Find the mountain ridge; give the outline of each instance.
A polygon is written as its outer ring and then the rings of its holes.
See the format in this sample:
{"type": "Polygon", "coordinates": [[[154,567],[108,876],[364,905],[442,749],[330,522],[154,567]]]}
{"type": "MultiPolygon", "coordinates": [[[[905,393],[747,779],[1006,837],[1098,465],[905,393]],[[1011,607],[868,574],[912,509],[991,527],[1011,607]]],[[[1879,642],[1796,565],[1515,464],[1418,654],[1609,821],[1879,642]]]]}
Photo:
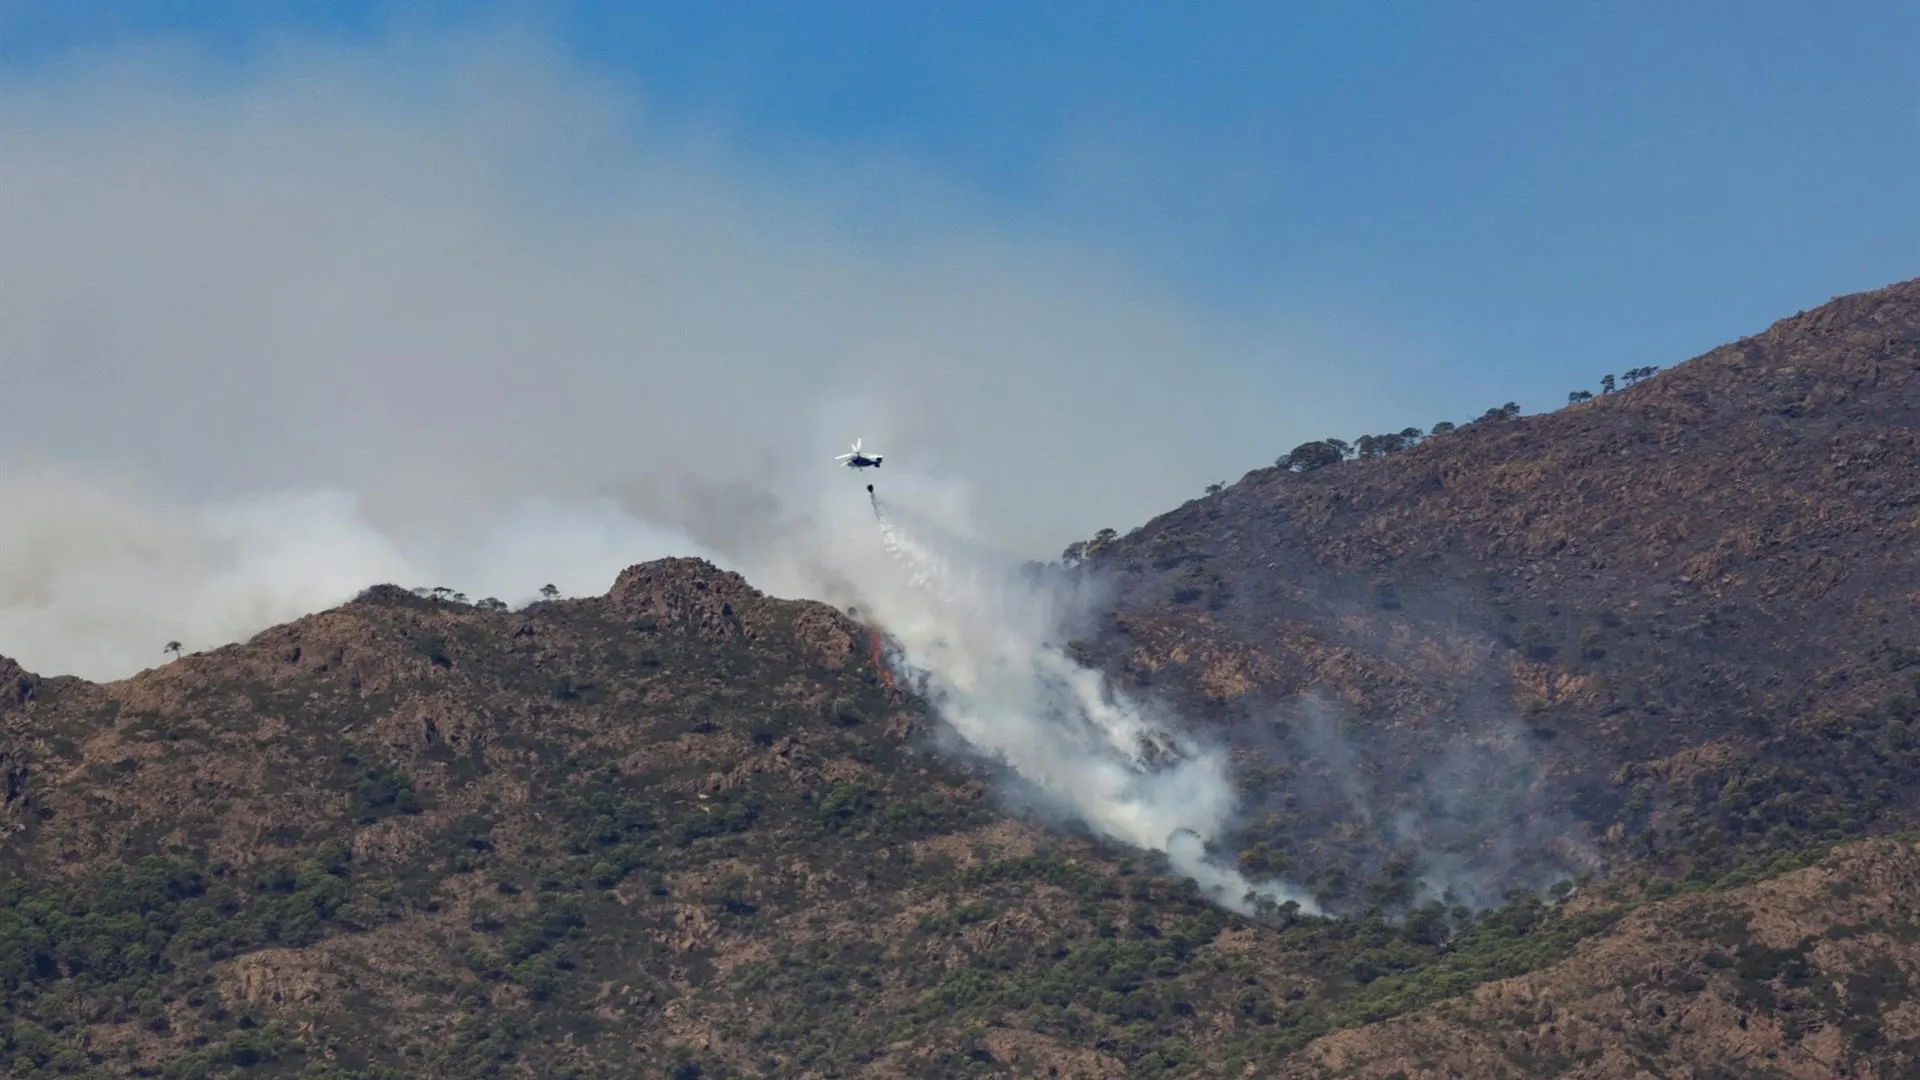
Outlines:
{"type": "Polygon", "coordinates": [[[1698,1075],[1900,1075],[1920,1054],[1911,882],[1920,860],[1904,831],[1919,823],[1920,620],[1899,583],[1915,580],[1913,418],[1920,405],[1920,280],[1828,303],[1622,389],[1536,418],[1495,414],[1377,459],[1260,470],[1129,531],[1082,545],[1075,569],[1111,590],[1069,652],[1230,748],[1245,813],[1218,853],[1249,874],[1304,881],[1339,917],[1222,910],[1167,864],[1007,803],[997,770],[941,743],[939,715],[888,675],[863,622],[824,603],[768,597],[740,575],[692,558],[630,566],[603,595],[496,610],[378,585],[347,604],[109,683],[33,675],[0,658],[0,1064],[23,1076],[919,1076],[1556,1075],[1598,1080],[1684,1068],[1698,1075]]]}
{"type": "MultiPolygon", "coordinates": [[[[1734,774],[1805,766],[1809,754],[1830,764],[1816,788],[1864,763],[1836,758],[1859,734],[1904,743],[1920,618],[1886,583],[1915,580],[1914,422],[1920,394],[1920,282],[1907,282],[1807,312],[1616,392],[1537,417],[1489,417],[1384,457],[1301,471],[1267,468],[1086,551],[1086,567],[1117,582],[1118,604],[1085,652],[1119,678],[1164,689],[1229,740],[1316,693],[1364,732],[1373,764],[1399,758],[1380,787],[1403,785],[1441,742],[1478,738],[1519,744],[1619,862],[1629,853],[1603,837],[1634,797],[1631,780],[1688,771],[1716,783],[1691,801],[1644,793],[1663,822],[1713,797],[1734,774]]],[[[1892,827],[1912,821],[1913,798],[1889,790],[1882,806],[1892,827]]],[[[1890,784],[1900,770],[1867,769],[1876,784],[1890,784]]]]}

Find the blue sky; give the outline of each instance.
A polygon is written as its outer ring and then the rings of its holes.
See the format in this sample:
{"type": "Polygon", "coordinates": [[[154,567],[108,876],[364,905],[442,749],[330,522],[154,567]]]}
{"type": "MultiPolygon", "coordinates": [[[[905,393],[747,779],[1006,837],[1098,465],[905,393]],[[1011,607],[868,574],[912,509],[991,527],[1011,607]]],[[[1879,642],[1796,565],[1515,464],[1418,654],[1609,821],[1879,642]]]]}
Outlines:
{"type": "Polygon", "coordinates": [[[113,40],[171,37],[205,51],[215,78],[238,77],[288,33],[384,43],[390,58],[458,29],[502,22],[556,44],[563,57],[630,100],[649,123],[716,134],[776,183],[835,169],[848,216],[858,219],[862,184],[880,191],[907,175],[986,221],[1071,243],[1180,294],[1183,303],[1224,323],[1274,323],[1383,389],[1332,418],[1354,431],[1463,418],[1511,398],[1538,412],[1609,371],[1679,360],[1830,297],[1920,274],[1920,5],[1743,3],[1165,4],[558,3],[541,5],[0,1],[0,72],[29,76],[113,40]]]}

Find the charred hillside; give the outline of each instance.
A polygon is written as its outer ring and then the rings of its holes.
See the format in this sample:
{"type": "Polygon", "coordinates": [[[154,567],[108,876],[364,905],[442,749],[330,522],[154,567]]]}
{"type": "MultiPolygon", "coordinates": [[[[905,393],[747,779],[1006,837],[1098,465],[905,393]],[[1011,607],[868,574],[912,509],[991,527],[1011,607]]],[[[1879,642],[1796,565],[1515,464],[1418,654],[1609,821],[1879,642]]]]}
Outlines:
{"type": "Polygon", "coordinates": [[[1711,876],[1741,852],[1904,826],[1920,815],[1915,694],[1920,635],[1913,594],[1920,577],[1920,480],[1914,426],[1920,414],[1920,280],[1836,300],[1615,392],[1531,418],[1498,411],[1397,453],[1323,466],[1309,447],[1122,536],[1086,546],[1086,566],[1113,579],[1119,598],[1100,633],[1082,647],[1121,677],[1172,695],[1239,744],[1250,767],[1278,758],[1295,800],[1273,803],[1247,839],[1302,854],[1335,884],[1433,827],[1464,852],[1500,839],[1504,820],[1565,810],[1567,824],[1517,837],[1543,855],[1577,832],[1592,859],[1657,858],[1711,876]],[[1322,847],[1345,830],[1375,837],[1372,862],[1322,847]],[[1443,778],[1437,764],[1472,758],[1443,778]]]}

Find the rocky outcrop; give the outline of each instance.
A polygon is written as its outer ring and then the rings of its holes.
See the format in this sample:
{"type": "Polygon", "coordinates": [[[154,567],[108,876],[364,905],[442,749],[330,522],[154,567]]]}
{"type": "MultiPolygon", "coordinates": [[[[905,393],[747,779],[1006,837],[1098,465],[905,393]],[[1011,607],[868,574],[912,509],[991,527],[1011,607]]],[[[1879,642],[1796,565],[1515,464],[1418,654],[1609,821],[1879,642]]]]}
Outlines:
{"type": "Polygon", "coordinates": [[[752,639],[757,632],[760,613],[767,598],[739,575],[697,558],[669,558],[630,567],[619,575],[608,595],[615,611],[629,620],[647,620],[663,628],[684,629],[704,639],[721,639],[736,636],[752,639]]]}
{"type": "Polygon", "coordinates": [[[0,655],[0,714],[24,706],[33,696],[40,681],[38,677],[28,672],[13,660],[0,655]]]}

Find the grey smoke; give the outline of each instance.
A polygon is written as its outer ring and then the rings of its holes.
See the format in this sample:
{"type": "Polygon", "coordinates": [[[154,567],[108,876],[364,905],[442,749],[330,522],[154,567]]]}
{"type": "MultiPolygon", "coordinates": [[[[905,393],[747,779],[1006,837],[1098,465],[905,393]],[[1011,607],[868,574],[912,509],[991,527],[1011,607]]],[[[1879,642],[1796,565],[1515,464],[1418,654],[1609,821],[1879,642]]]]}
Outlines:
{"type": "Polygon", "coordinates": [[[571,576],[580,592],[605,588],[605,548],[618,537],[636,559],[761,543],[853,436],[964,486],[971,520],[1006,547],[1039,558],[1105,525],[1125,525],[1272,456],[1277,435],[1364,391],[1365,378],[1297,355],[1271,330],[1200,315],[1151,269],[1066,237],[1014,230],[859,152],[779,163],[631,105],[560,55],[523,36],[461,38],[428,53],[295,42],[239,72],[211,72],[192,54],[136,44],[0,83],[0,476],[13,477],[0,565],[0,651],[41,670],[118,678],[152,663],[168,638],[205,648],[348,596],[367,579],[404,576],[481,595],[571,576]],[[82,521],[117,536],[61,545],[24,535],[82,521]],[[475,536],[513,571],[476,570],[467,547],[475,536]],[[84,475],[57,485],[19,477],[46,464],[84,475]]]}
{"type": "MultiPolygon", "coordinates": [[[[1238,800],[1224,748],[1196,738],[1176,718],[1129,697],[1063,648],[1063,634],[1079,597],[1018,576],[1015,565],[964,534],[966,520],[950,489],[911,473],[887,477],[888,497],[865,500],[873,520],[864,520],[856,480],[825,494],[818,514],[807,525],[795,524],[781,542],[788,570],[810,595],[827,595],[858,609],[885,631],[897,651],[894,659],[966,749],[1007,767],[1050,807],[1112,841],[1167,855],[1172,870],[1193,880],[1224,906],[1250,913],[1258,897],[1316,914],[1319,909],[1303,891],[1281,881],[1254,881],[1209,855],[1206,844],[1224,839],[1239,815],[1238,800]]],[[[782,581],[779,566],[766,566],[762,575],[782,581]]]]}
{"type": "MultiPolygon", "coordinates": [[[[1370,881],[1397,855],[1410,860],[1413,888],[1403,903],[1411,907],[1434,902],[1476,910],[1502,905],[1511,890],[1536,891],[1601,864],[1579,820],[1553,800],[1545,763],[1520,724],[1486,702],[1473,702],[1444,735],[1406,736],[1395,752],[1401,764],[1389,767],[1362,728],[1343,729],[1329,701],[1309,693],[1279,709],[1282,735],[1241,741],[1254,756],[1294,765],[1280,790],[1251,793],[1256,807],[1283,795],[1291,804],[1293,823],[1268,838],[1284,849],[1310,855],[1332,831],[1342,837],[1324,853],[1337,857],[1319,867],[1348,869],[1350,885],[1370,881]],[[1419,761],[1411,775],[1404,770],[1407,758],[1419,761]]],[[[1342,909],[1362,906],[1350,898],[1342,909]]]]}
{"type": "Polygon", "coordinates": [[[238,500],[189,503],[142,491],[122,477],[77,467],[15,461],[0,475],[0,642],[0,652],[40,671],[113,679],[162,662],[161,644],[177,639],[189,650],[209,649],[344,601],[377,581],[448,587],[517,604],[534,598],[548,582],[570,595],[602,593],[622,567],[653,557],[710,554],[682,533],[639,521],[608,499],[549,503],[532,496],[497,508],[486,521],[456,535],[396,538],[375,528],[356,494],[332,487],[285,491],[238,500]]]}
{"type": "Polygon", "coordinates": [[[134,46],[0,84],[0,553],[0,651],[39,671],[118,679],[161,661],[165,641],[211,649],[389,580],[523,602],[548,581],[572,595],[601,593],[622,566],[671,553],[708,556],[782,596],[856,597],[878,608],[939,692],[943,716],[971,747],[1010,764],[1074,818],[1114,840],[1157,851],[1236,907],[1251,890],[1286,898],[1285,885],[1248,882],[1205,852],[1238,813],[1222,755],[1057,650],[1075,603],[1003,591],[999,571],[1110,525],[1123,528],[1272,456],[1287,430],[1320,430],[1369,380],[1293,350],[1267,326],[1199,314],[1165,279],[1070,237],[1019,231],[855,154],[784,172],[712,137],[640,112],[525,38],[461,40],[431,58],[296,44],[240,74],[207,75],[191,56],[134,46]],[[887,490],[960,551],[970,568],[931,591],[904,586],[850,478],[829,460],[856,434],[888,455],[887,490]]]}

